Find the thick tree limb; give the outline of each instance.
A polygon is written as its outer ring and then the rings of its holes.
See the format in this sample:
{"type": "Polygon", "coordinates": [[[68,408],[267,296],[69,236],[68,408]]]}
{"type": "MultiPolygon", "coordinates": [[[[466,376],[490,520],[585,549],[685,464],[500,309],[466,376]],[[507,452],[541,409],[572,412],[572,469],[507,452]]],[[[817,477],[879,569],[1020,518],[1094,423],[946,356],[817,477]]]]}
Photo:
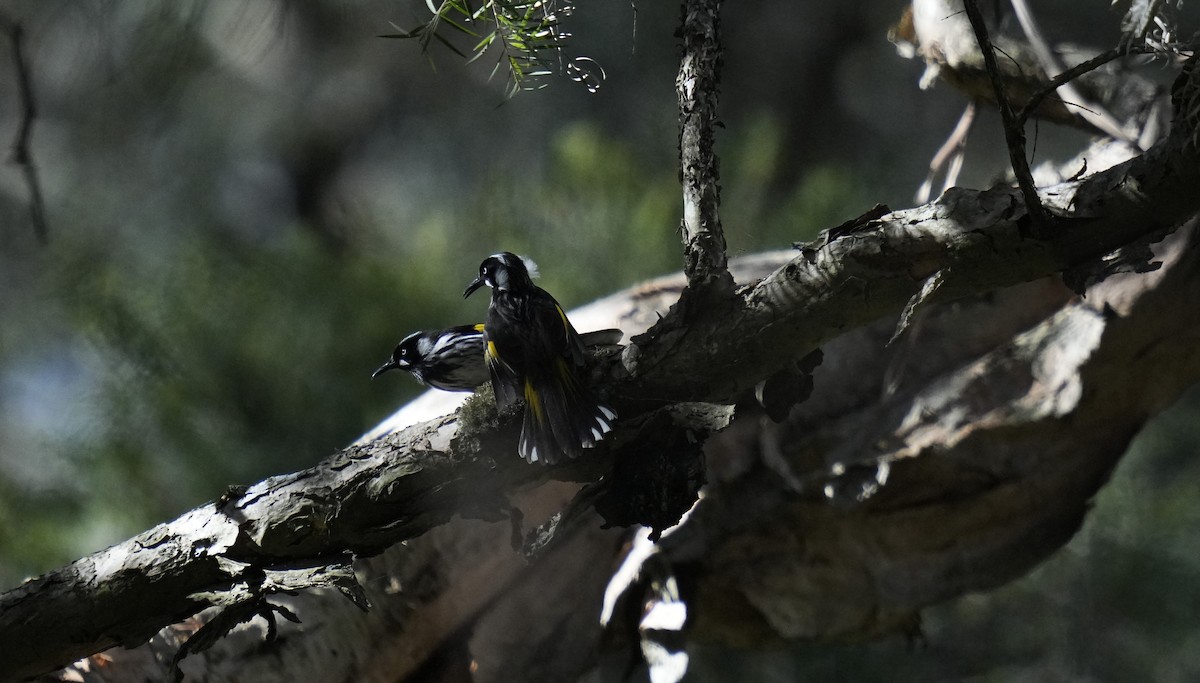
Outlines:
{"type": "MultiPolygon", "coordinates": [[[[228,605],[227,593],[246,583],[262,600],[283,589],[264,584],[262,572],[306,566],[346,564],[345,552],[368,556],[446,522],[454,514],[502,518],[508,502],[504,495],[544,473],[509,457],[497,462],[478,457],[480,447],[506,451],[491,438],[513,435],[502,430],[473,443],[450,444],[459,424],[456,418],[446,416],[360,447],[351,447],[307,471],[269,479],[220,504],[210,504],[0,596],[0,632],[4,632],[9,671],[16,677],[38,673],[113,645],[133,646],[145,641],[167,623],[179,621],[210,605],[228,605]],[[90,595],[81,603],[80,592],[90,595]]],[[[602,466],[600,457],[584,468],[602,466]]],[[[294,581],[286,590],[302,588],[294,581]]]]}
{"type": "MultiPolygon", "coordinates": [[[[833,415],[820,401],[841,395],[863,398],[863,392],[820,382],[824,392],[799,409],[789,422],[762,435],[745,434],[747,451],[761,444],[767,467],[755,469],[727,486],[713,486],[685,526],[663,541],[662,551],[696,587],[688,603],[698,617],[691,637],[747,642],[785,638],[861,637],[915,625],[919,608],[965,592],[992,588],[1020,575],[1062,545],[1078,530],[1091,499],[1144,421],[1200,378],[1200,325],[1188,311],[1200,292],[1200,265],[1192,230],[1157,250],[1165,266],[1157,272],[1114,276],[1038,325],[948,373],[911,368],[915,386],[884,402],[833,415]],[[781,476],[793,492],[763,498],[781,476]]],[[[971,315],[943,311],[929,337],[943,339],[946,325],[972,324],[971,315]]],[[[876,326],[868,351],[888,332],[886,326],[876,326]]],[[[937,350],[917,347],[923,361],[937,350]]],[[[1032,302],[1039,296],[1027,288],[1022,295],[1032,302]]],[[[877,380],[884,373],[854,375],[877,380]]]]}

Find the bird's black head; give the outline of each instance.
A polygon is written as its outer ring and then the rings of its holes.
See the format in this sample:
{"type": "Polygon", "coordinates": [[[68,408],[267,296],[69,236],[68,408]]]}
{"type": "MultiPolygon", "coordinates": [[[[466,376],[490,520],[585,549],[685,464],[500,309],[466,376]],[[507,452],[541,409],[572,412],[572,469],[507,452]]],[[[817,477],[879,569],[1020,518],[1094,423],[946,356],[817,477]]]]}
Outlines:
{"type": "Polygon", "coordinates": [[[428,343],[423,332],[416,332],[403,339],[395,348],[390,359],[372,374],[372,379],[389,370],[398,369],[412,371],[414,365],[423,357],[425,349],[428,343]]]}
{"type": "Polygon", "coordinates": [[[481,263],[478,277],[470,283],[464,293],[464,298],[468,297],[481,286],[486,285],[498,291],[520,291],[532,287],[532,280],[528,269],[524,260],[511,252],[502,252],[497,254],[490,256],[481,263]]]}

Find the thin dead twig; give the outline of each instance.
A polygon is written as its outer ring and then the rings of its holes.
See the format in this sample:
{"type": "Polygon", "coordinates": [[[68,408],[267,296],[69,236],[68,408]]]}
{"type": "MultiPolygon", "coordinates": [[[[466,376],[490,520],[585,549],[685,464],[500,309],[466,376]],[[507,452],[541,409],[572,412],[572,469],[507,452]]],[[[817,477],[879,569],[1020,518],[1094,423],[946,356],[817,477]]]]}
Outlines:
{"type": "Polygon", "coordinates": [[[40,178],[34,158],[30,150],[33,126],[37,116],[36,100],[34,95],[31,72],[24,48],[24,26],[0,12],[0,29],[9,39],[18,86],[18,95],[21,106],[21,119],[11,147],[10,161],[20,167],[30,196],[30,217],[36,238],[43,245],[48,243],[48,226],[40,178]]]}

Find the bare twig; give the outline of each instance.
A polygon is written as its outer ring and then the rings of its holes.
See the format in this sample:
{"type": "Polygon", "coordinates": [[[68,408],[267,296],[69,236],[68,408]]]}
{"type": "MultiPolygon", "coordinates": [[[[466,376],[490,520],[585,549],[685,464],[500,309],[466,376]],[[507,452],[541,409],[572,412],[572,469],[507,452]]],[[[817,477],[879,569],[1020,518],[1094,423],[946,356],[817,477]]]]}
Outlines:
{"type": "Polygon", "coordinates": [[[720,0],[684,0],[680,33],[683,43],[683,54],[676,84],[680,114],[680,160],[684,213],[681,225],[685,254],[685,268],[690,288],[697,289],[714,286],[732,291],[732,282],[727,269],[726,245],[719,217],[719,176],[718,159],[714,150],[714,132],[722,49],[719,32],[720,0]]]}
{"type": "Polygon", "coordinates": [[[1085,74],[1090,72],[1107,63],[1128,54],[1144,54],[1152,51],[1144,45],[1123,45],[1107,51],[1061,72],[1056,76],[1050,79],[1046,85],[1031,96],[1023,108],[1016,114],[1017,124],[1023,126],[1030,117],[1047,97],[1056,92],[1060,86],[1085,74]]]}
{"type": "Polygon", "coordinates": [[[953,186],[957,181],[958,175],[961,170],[968,136],[974,119],[976,108],[976,100],[969,100],[958,122],[948,138],[939,149],[931,161],[926,178],[915,195],[915,200],[919,205],[928,202],[931,197],[933,183],[937,175],[945,168],[946,172],[943,184],[943,192],[953,186]]]}
{"type": "Polygon", "coordinates": [[[21,105],[21,118],[18,130],[13,142],[11,161],[21,167],[30,197],[30,218],[38,241],[44,245],[48,243],[48,229],[40,180],[35,162],[30,150],[30,144],[33,124],[37,116],[37,112],[29,66],[24,53],[24,28],[6,15],[0,14],[0,28],[9,38],[18,85],[18,95],[21,105]]]}
{"type": "Polygon", "coordinates": [[[1011,164],[1026,205],[1026,209],[1037,230],[1044,235],[1051,225],[1051,218],[1039,199],[1025,154],[1025,140],[1024,131],[1014,115],[996,60],[993,47],[982,15],[975,0],[964,0],[965,10],[983,55],[985,67],[991,81],[1003,123],[1011,164]]]}
{"type": "MultiPolygon", "coordinates": [[[[1123,129],[1118,120],[1098,104],[1087,99],[1068,80],[1059,84],[1057,91],[1061,99],[1073,112],[1098,129],[1116,139],[1135,144],[1137,140],[1123,129]]],[[[1048,78],[1054,78],[1065,70],[1039,29],[1028,6],[1024,0],[1011,0],[1018,21],[1042,67],[1048,78]]]]}

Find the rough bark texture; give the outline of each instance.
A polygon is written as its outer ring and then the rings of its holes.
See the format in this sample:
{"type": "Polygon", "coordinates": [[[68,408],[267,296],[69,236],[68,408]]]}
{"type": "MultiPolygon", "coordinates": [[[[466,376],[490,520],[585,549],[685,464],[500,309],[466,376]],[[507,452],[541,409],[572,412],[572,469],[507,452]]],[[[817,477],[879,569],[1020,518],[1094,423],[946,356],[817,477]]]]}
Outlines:
{"type": "Polygon", "coordinates": [[[1076,533],[1091,499],[1148,416],[1157,413],[1200,376],[1200,328],[1188,312],[1200,290],[1200,264],[1191,232],[1174,237],[1160,251],[1161,271],[1113,276],[1027,330],[1018,331],[1070,295],[1052,282],[1041,281],[1001,294],[1002,300],[938,308],[921,324],[923,338],[889,358],[871,359],[891,332],[888,325],[874,325],[827,349],[826,360],[847,371],[849,387],[830,380],[832,366],[818,369],[816,394],[784,424],[746,431],[730,450],[760,454],[762,463],[743,458],[746,471],[709,491],[685,526],[665,540],[661,549],[695,589],[690,604],[697,616],[690,636],[753,643],[782,638],[858,638],[914,625],[921,607],[967,592],[991,588],[1023,574],[1076,533]],[[882,381],[890,363],[903,363],[899,386],[890,394],[882,381]],[[948,349],[946,343],[962,342],[968,348],[948,349]]]}
{"type": "Polygon", "coordinates": [[[719,216],[719,164],[715,149],[714,132],[716,121],[722,51],[719,28],[721,0],[689,0],[682,4],[683,16],[680,29],[683,47],[683,55],[676,83],[680,115],[680,165],[683,194],[683,214],[681,229],[684,245],[685,269],[690,287],[697,289],[711,288],[723,296],[731,290],[732,280],[727,272],[726,245],[719,216]]]}

